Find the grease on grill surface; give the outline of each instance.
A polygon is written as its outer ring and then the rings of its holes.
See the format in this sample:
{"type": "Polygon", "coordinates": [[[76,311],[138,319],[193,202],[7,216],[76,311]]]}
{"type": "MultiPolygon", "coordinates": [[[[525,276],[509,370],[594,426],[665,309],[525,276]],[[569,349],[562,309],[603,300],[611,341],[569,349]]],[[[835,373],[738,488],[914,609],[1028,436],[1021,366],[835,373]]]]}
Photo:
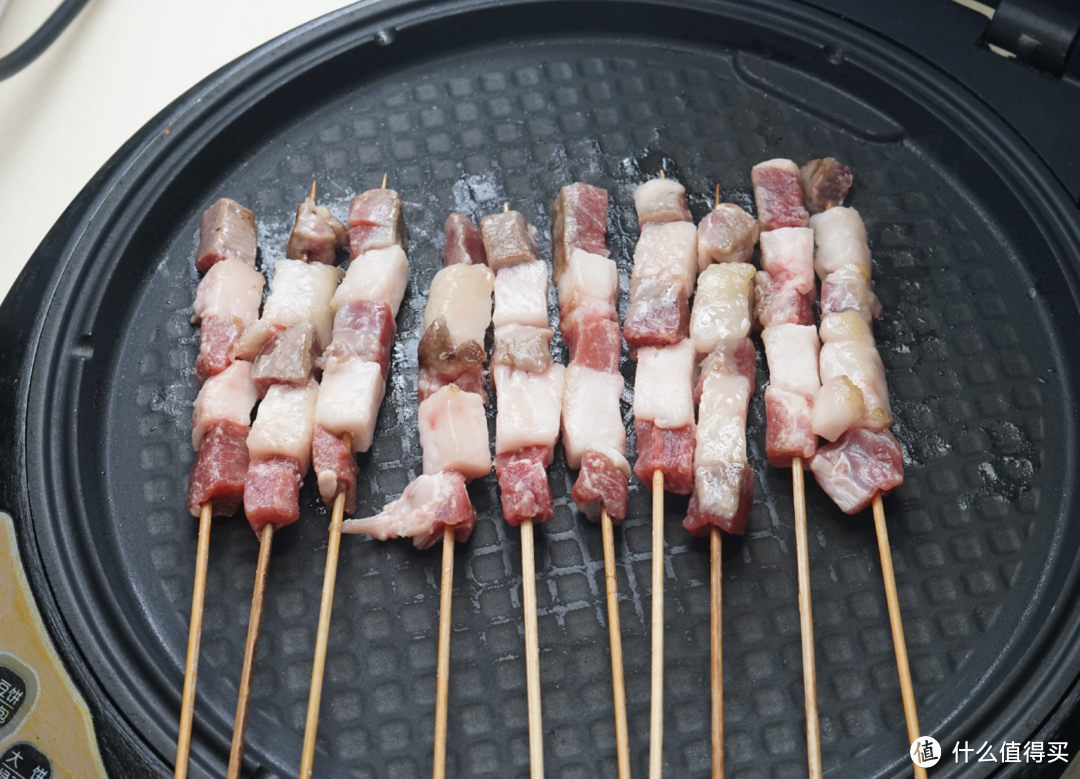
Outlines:
{"type": "MultiPolygon", "coordinates": [[[[570,45],[525,46],[487,51],[482,71],[465,56],[365,85],[280,132],[206,192],[243,201],[258,215],[262,269],[283,256],[294,208],[316,176],[322,201],[341,219],[352,194],[379,185],[384,170],[403,199],[410,236],[411,285],[399,316],[388,389],[371,453],[360,458],[358,514],[372,514],[420,472],[415,358],[427,285],[440,266],[441,226],[451,210],[479,218],[509,203],[539,229],[542,256],[550,256],[549,205],[561,186],[580,179],[610,190],[609,247],[621,273],[620,317],[625,313],[632,250],[638,234],[631,193],[661,168],[687,186],[696,221],[708,211],[717,182],[726,199],[752,211],[750,167],[772,157],[836,156],[856,173],[850,200],[867,222],[884,316],[875,329],[895,404],[895,432],[905,449],[908,480],[886,503],[921,722],[930,733],[988,669],[1012,633],[996,621],[1017,618],[1033,586],[1019,575],[1025,549],[1036,542],[1046,442],[1044,411],[1061,402],[1048,348],[1031,338],[1039,315],[1023,275],[971,205],[910,146],[870,144],[744,83],[725,56],[663,52],[630,42],[590,45],[598,58],[579,59],[570,45]]],[[[319,769],[361,777],[419,777],[428,773],[434,714],[439,558],[402,542],[343,541],[317,757],[319,769]]],[[[180,648],[189,608],[196,532],[183,506],[198,330],[188,324],[196,277],[191,261],[200,202],[144,287],[111,390],[116,413],[136,416],[139,437],[108,442],[107,479],[120,482],[137,472],[143,500],[120,507],[129,531],[120,539],[136,593],[175,610],[162,632],[180,648]]],[[[785,777],[806,770],[790,473],[766,467],[764,448],[764,361],[759,359],[759,382],[748,420],[749,455],[758,483],[746,536],[724,544],[725,717],[728,770],[734,775],[785,777]]],[[[907,751],[903,717],[872,525],[868,516],[846,519],[814,486],[807,488],[824,767],[836,776],[874,776],[907,751]]],[[[469,487],[479,518],[473,539],[460,550],[454,602],[449,739],[450,773],[463,777],[525,775],[528,762],[518,534],[501,521],[494,474],[469,487]]],[[[614,733],[599,531],[574,513],[561,447],[551,471],[556,519],[537,533],[541,669],[548,775],[568,778],[614,775],[614,733]]],[[[302,520],[275,539],[248,739],[252,760],[294,772],[306,708],[328,518],[310,478],[302,489],[302,520]]],[[[709,602],[707,545],[689,538],[679,524],[687,502],[668,495],[665,767],[674,776],[709,775],[709,602]]],[[[258,544],[241,517],[216,523],[211,550],[199,697],[232,712],[258,544]]],[[[648,737],[649,494],[634,479],[626,523],[616,536],[632,751],[637,770],[644,770],[648,737]]],[[[622,408],[634,452],[629,389],[622,408]]],[[[555,359],[567,361],[556,334],[555,359]]]]}

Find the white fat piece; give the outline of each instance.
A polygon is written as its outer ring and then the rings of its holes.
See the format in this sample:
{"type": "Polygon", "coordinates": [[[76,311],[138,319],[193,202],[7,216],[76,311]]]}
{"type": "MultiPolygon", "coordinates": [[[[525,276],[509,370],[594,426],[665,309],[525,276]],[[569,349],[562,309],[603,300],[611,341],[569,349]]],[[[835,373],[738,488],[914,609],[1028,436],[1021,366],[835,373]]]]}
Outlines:
{"type": "Polygon", "coordinates": [[[636,211],[639,216],[651,213],[676,210],[673,204],[681,203],[685,195],[685,187],[672,179],[656,178],[645,182],[636,188],[633,195],[636,211]]]}
{"type": "Polygon", "coordinates": [[[619,281],[617,267],[613,260],[575,248],[568,259],[558,283],[558,295],[561,312],[566,313],[572,310],[585,310],[593,312],[602,318],[618,321],[616,306],[619,293],[619,281]]]}
{"type": "Polygon", "coordinates": [[[743,376],[722,373],[718,370],[710,370],[704,379],[699,407],[699,420],[696,432],[695,466],[712,466],[731,463],[741,463],[746,461],[746,422],[749,397],[749,381],[743,376]]]}
{"type": "Polygon", "coordinates": [[[306,473],[310,462],[315,421],[314,417],[320,384],[312,378],[306,386],[300,387],[278,384],[272,385],[264,396],[247,440],[249,455],[252,459],[277,455],[295,458],[300,464],[302,473],[306,473]]]}
{"type": "Polygon", "coordinates": [[[371,250],[360,255],[351,261],[348,271],[333,297],[330,308],[335,312],[352,302],[360,300],[388,303],[396,319],[409,279],[409,268],[407,256],[402,248],[396,244],[387,248],[371,250]]]}
{"type": "Polygon", "coordinates": [[[491,470],[492,461],[488,443],[488,428],[482,400],[479,395],[461,390],[454,383],[443,387],[420,403],[418,419],[420,441],[423,451],[423,470],[426,475],[446,470],[457,470],[470,480],[486,475],[491,470]]]}
{"type": "Polygon", "coordinates": [[[794,286],[800,294],[805,295],[814,291],[816,283],[814,272],[814,244],[815,234],[812,229],[804,227],[786,227],[760,233],[759,241],[761,252],[761,267],[774,278],[779,278],[794,286]]]}
{"type": "Polygon", "coordinates": [[[462,344],[472,340],[484,344],[485,335],[492,316],[492,295],[494,290],[495,276],[487,266],[477,265],[455,264],[439,271],[432,280],[424,316],[425,329],[440,316],[444,318],[454,344],[462,344]]]}
{"type": "Polygon", "coordinates": [[[671,222],[659,224],[645,224],[634,252],[634,266],[631,277],[631,285],[649,279],[673,280],[682,285],[682,289],[687,298],[692,295],[697,277],[697,230],[692,222],[671,222]]]}
{"type": "Polygon", "coordinates": [[[700,274],[690,320],[690,337],[698,354],[710,354],[722,340],[745,338],[749,333],[752,322],[755,268],[750,263],[724,263],[711,265],[700,274]]]}
{"type": "Polygon", "coordinates": [[[496,454],[501,454],[532,446],[553,447],[558,437],[563,400],[564,377],[565,367],[555,362],[541,373],[532,373],[500,365],[493,368],[493,378],[497,386],[499,407],[496,422],[496,454]]]}
{"type": "Polygon", "coordinates": [[[378,363],[352,359],[338,364],[323,374],[315,412],[315,424],[321,425],[340,437],[347,433],[351,435],[353,452],[365,452],[371,447],[379,409],[385,390],[381,367],[378,363]]]}
{"type": "Polygon", "coordinates": [[[862,392],[847,376],[840,375],[832,378],[823,384],[813,398],[811,424],[812,432],[833,442],[861,419],[865,411],[865,405],[862,392]]]}
{"type": "Polygon", "coordinates": [[[766,328],[762,333],[770,375],[770,385],[784,390],[813,396],[820,387],[819,370],[819,354],[821,346],[816,327],[812,325],[783,324],[766,328]]]}
{"type": "Polygon", "coordinates": [[[236,317],[246,327],[257,321],[265,282],[263,275],[243,261],[233,258],[227,258],[212,266],[198,285],[194,306],[194,313],[200,319],[211,317],[236,317]]]}
{"type": "Polygon", "coordinates": [[[861,390],[865,406],[859,425],[874,430],[881,430],[889,425],[892,419],[884,367],[876,347],[870,327],[855,310],[828,315],[821,321],[820,334],[823,344],[819,358],[820,378],[823,384],[839,376],[845,376],[861,390]]]}
{"type": "Polygon", "coordinates": [[[492,321],[496,328],[509,324],[516,324],[543,327],[548,327],[548,269],[546,263],[538,260],[501,268],[496,275],[494,283],[494,295],[495,303],[492,321]]]}
{"type": "Polygon", "coordinates": [[[329,306],[343,271],[335,266],[318,263],[306,263],[300,260],[277,260],[271,293],[265,304],[261,322],[281,328],[306,321],[311,322],[321,349],[329,345],[331,338],[333,314],[329,306]]]}
{"type": "Polygon", "coordinates": [[[620,411],[620,399],[624,389],[623,375],[598,371],[571,363],[565,371],[562,416],[563,441],[568,465],[573,469],[580,468],[582,456],[585,450],[592,449],[606,453],[616,452],[625,462],[626,434],[620,411]]]}
{"type": "Polygon", "coordinates": [[[649,421],[662,429],[678,429],[694,423],[693,388],[693,376],[695,364],[695,344],[689,339],[685,339],[677,344],[661,347],[642,347],[638,349],[633,408],[635,419],[649,421]]]}
{"type": "Polygon", "coordinates": [[[344,520],[341,529],[343,533],[368,534],[380,540],[403,537],[414,537],[429,532],[446,504],[453,496],[458,487],[456,476],[440,472],[436,474],[423,474],[410,483],[399,498],[387,504],[379,514],[366,518],[344,520]]]}
{"type": "Polygon", "coordinates": [[[814,261],[814,266],[819,278],[824,279],[831,273],[848,264],[862,265],[866,270],[868,279],[871,273],[871,256],[864,224],[859,214],[854,208],[837,206],[810,217],[810,225],[814,232],[814,237],[817,248],[814,261]]]}
{"type": "Polygon", "coordinates": [[[235,361],[219,374],[209,377],[203,384],[195,401],[192,422],[192,448],[197,452],[201,447],[202,441],[208,429],[215,423],[221,421],[231,421],[248,427],[251,422],[251,412],[257,399],[257,392],[251,377],[251,362],[235,361]]]}

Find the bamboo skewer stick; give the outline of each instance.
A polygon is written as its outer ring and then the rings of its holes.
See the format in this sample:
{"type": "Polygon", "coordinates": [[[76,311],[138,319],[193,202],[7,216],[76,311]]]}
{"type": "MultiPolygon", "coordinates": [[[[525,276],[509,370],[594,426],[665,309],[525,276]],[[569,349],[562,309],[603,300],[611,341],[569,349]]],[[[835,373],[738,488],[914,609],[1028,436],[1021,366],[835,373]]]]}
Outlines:
{"type": "Polygon", "coordinates": [[[198,538],[197,553],[185,672],[174,775],[175,779],[186,779],[189,759],[196,685],[204,608],[209,549],[209,542],[212,520],[212,503],[208,501],[201,505],[198,538]]]}
{"type": "Polygon", "coordinates": [[[261,620],[263,600],[274,531],[274,526],[269,523],[263,526],[260,538],[260,547],[245,649],[245,653],[227,775],[228,779],[238,779],[241,769],[249,708],[253,671],[257,650],[261,620]]]}
{"type": "MultiPolygon", "coordinates": [[[[340,549],[341,533],[346,492],[341,490],[335,498],[329,530],[329,538],[315,650],[299,776],[303,779],[309,779],[312,773],[327,649],[330,624],[340,549]]],[[[348,432],[343,437],[346,448],[351,449],[352,439],[348,432]]]]}
{"type": "Polygon", "coordinates": [[[664,539],[663,535],[664,505],[664,473],[660,470],[655,470],[653,476],[652,502],[653,518],[652,545],[652,642],[650,734],[650,779],[658,779],[662,776],[663,708],[664,614],[664,539]]]}
{"type": "Polygon", "coordinates": [[[611,652],[612,678],[616,735],[618,775],[620,779],[630,779],[630,760],[626,711],[626,703],[617,580],[615,561],[613,523],[605,508],[601,508],[601,519],[609,632],[611,652]]]}
{"type": "Polygon", "coordinates": [[[448,525],[444,527],[438,654],[437,673],[435,732],[433,769],[433,779],[444,779],[446,766],[447,721],[452,597],[454,562],[454,545],[455,539],[452,528],[448,525]]]}
{"type": "MultiPolygon", "coordinates": [[[[915,700],[892,561],[891,550],[886,526],[884,509],[880,490],[873,498],[873,512],[882,567],[885,590],[907,728],[909,743],[913,743],[921,734],[919,726],[915,700]]],[[[925,768],[914,764],[914,776],[918,779],[926,779],[927,773],[925,768]]]]}
{"type": "Polygon", "coordinates": [[[711,623],[711,674],[712,696],[711,700],[712,758],[712,779],[722,779],[724,773],[723,677],[722,624],[722,532],[718,527],[712,527],[710,536],[711,623]]]}
{"type": "Polygon", "coordinates": [[[544,779],[542,718],[539,671],[539,655],[535,577],[535,557],[532,519],[526,519],[521,524],[524,627],[525,637],[530,763],[530,779],[544,779]]]}
{"type": "Polygon", "coordinates": [[[802,458],[796,456],[792,461],[792,468],[799,593],[799,605],[801,632],[808,763],[810,779],[821,779],[822,771],[816,677],[816,670],[811,599],[804,476],[802,458]]]}

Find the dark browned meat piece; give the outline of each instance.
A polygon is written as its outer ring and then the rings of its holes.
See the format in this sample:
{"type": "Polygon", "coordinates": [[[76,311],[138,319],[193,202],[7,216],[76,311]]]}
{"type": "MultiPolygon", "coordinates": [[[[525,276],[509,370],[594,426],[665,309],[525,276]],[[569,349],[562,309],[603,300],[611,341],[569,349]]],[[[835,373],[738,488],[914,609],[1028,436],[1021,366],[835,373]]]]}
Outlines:
{"type": "Polygon", "coordinates": [[[349,245],[349,233],[342,223],[331,215],[328,208],[323,205],[318,205],[309,197],[298,207],[296,221],[286,249],[286,259],[302,259],[309,262],[320,262],[326,264],[334,264],[336,259],[336,249],[349,245]]]}
{"type": "Polygon", "coordinates": [[[824,211],[831,207],[842,204],[853,182],[853,176],[850,169],[831,157],[807,161],[801,166],[800,177],[806,209],[812,214],[824,211]]]}
{"type": "Polygon", "coordinates": [[[385,248],[397,244],[405,251],[408,247],[407,232],[400,197],[396,191],[387,189],[369,190],[354,197],[350,205],[349,222],[350,257],[354,259],[362,253],[375,249],[385,248]]]}
{"type": "Polygon", "coordinates": [[[518,325],[506,325],[495,330],[495,339],[492,360],[492,369],[497,364],[506,365],[516,369],[534,373],[543,373],[552,363],[549,344],[554,333],[549,329],[518,325]]]}
{"type": "Polygon", "coordinates": [[[502,268],[539,260],[538,247],[535,238],[535,229],[527,223],[523,215],[514,210],[484,217],[481,222],[481,229],[489,267],[496,273],[502,268]]]}
{"type": "Polygon", "coordinates": [[[608,194],[606,190],[579,182],[562,188],[558,196],[552,204],[552,227],[553,281],[557,285],[568,259],[575,248],[605,257],[610,256],[606,244],[606,233],[608,194]]]}
{"type": "Polygon", "coordinates": [[[269,387],[275,384],[286,384],[294,386],[306,386],[313,370],[313,352],[314,328],[310,322],[300,322],[278,332],[268,340],[254,360],[252,371],[252,377],[260,397],[264,395],[269,387]]]}
{"type": "Polygon", "coordinates": [[[457,378],[471,369],[482,365],[487,356],[482,344],[472,340],[456,345],[453,342],[451,333],[444,317],[439,317],[426,328],[418,346],[418,360],[421,370],[452,382],[457,378]]]}
{"type": "Polygon", "coordinates": [[[253,213],[236,202],[222,197],[203,213],[201,220],[200,235],[195,264],[198,271],[204,273],[217,262],[230,257],[238,259],[254,268],[256,259],[257,239],[255,220],[253,213]]]}
{"type": "Polygon", "coordinates": [[[444,267],[456,264],[488,264],[481,231],[468,217],[462,214],[455,213],[448,216],[445,227],[445,243],[443,253],[444,267]]]}

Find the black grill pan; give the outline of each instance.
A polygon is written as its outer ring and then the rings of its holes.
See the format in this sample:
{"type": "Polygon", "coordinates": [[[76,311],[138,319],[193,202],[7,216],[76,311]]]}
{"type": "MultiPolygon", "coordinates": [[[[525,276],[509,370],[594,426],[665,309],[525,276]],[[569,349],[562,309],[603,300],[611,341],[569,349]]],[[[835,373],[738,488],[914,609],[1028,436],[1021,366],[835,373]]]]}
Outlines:
{"type": "MultiPolygon", "coordinates": [[[[631,191],[662,168],[689,188],[695,219],[708,212],[714,183],[733,201],[752,208],[748,169],[765,158],[835,155],[856,171],[851,201],[867,222],[884,317],[876,328],[907,461],[908,482],[885,501],[922,727],[950,751],[937,776],[1058,776],[1064,765],[953,764],[952,744],[1075,738],[1078,621],[1075,526],[1078,218],[1050,171],[999,119],[946,76],[863,30],[794,2],[513,2],[363,3],[300,28],[219,71],[156,118],[99,173],[48,236],[0,310],[2,507],[15,514],[24,559],[53,637],[90,702],[113,776],[168,776],[174,752],[196,536],[184,506],[197,333],[188,323],[197,278],[191,264],[200,213],[220,195],[236,198],[258,214],[262,264],[280,258],[296,204],[316,177],[321,199],[341,214],[352,194],[388,180],[404,196],[413,280],[401,312],[388,392],[372,453],[361,460],[360,511],[372,512],[419,472],[414,358],[427,285],[440,264],[441,223],[452,209],[480,217],[510,202],[536,225],[548,251],[549,205],[561,185],[582,179],[611,191],[609,245],[626,282],[636,234],[631,191]]],[[[316,765],[317,775],[398,778],[428,775],[433,727],[439,555],[351,536],[343,542],[316,765]]],[[[746,535],[724,542],[724,660],[728,775],[748,778],[806,775],[790,476],[765,465],[762,390],[750,406],[750,450],[758,488],[746,535]]],[[[872,520],[845,517],[812,485],[808,491],[822,745],[829,777],[898,777],[911,772],[872,520]]],[[[472,540],[458,549],[451,670],[450,774],[460,778],[528,775],[519,537],[501,518],[493,476],[469,488],[480,518],[472,540]]],[[[600,532],[574,512],[562,455],[551,469],[557,518],[538,532],[541,659],[547,775],[564,779],[616,776],[600,532]]],[[[247,775],[281,778],[297,774],[329,520],[309,479],[299,522],[275,538],[248,738],[247,775]]],[[[708,550],[679,527],[686,501],[668,496],[665,763],[668,777],[709,776],[708,550]]],[[[214,523],[192,766],[196,776],[224,775],[258,542],[240,516],[214,523]]],[[[617,542],[634,772],[645,775],[648,746],[649,499],[637,484],[617,542]]]]}

